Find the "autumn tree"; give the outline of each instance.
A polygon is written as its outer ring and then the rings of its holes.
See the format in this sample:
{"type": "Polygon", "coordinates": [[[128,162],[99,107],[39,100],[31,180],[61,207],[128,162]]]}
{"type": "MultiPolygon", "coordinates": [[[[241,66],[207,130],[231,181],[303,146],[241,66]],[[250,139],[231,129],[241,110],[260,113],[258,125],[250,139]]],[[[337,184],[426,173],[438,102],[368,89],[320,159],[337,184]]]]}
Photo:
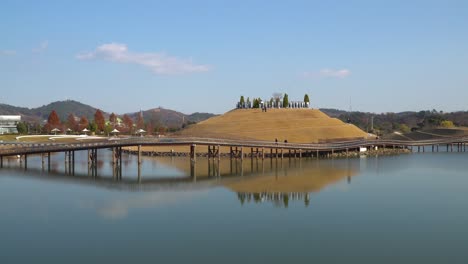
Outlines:
{"type": "Polygon", "coordinates": [[[74,114],[72,112],[70,115],[69,113],[67,120],[67,124],[68,128],[72,130],[73,131],[77,131],[79,129],[78,125],[78,121],[77,123],[76,118],[74,114]]]}
{"type": "Polygon", "coordinates": [[[440,123],[440,127],[447,128],[451,128],[455,127],[455,126],[453,122],[448,120],[445,120],[440,123]]]}
{"type": "Polygon", "coordinates": [[[113,127],[114,126],[117,124],[117,117],[114,113],[110,113],[112,114],[109,116],[109,121],[113,127]]]}
{"type": "Polygon", "coordinates": [[[97,132],[98,131],[104,131],[105,127],[105,119],[103,114],[101,110],[99,109],[97,109],[94,115],[94,122],[96,125],[97,132]]]}
{"type": "Polygon", "coordinates": [[[79,127],[78,125],[80,131],[86,128],[88,128],[89,124],[89,123],[88,119],[84,116],[83,115],[80,119],[79,123],[79,127]]]}
{"type": "Polygon", "coordinates": [[[61,123],[59,118],[55,110],[52,110],[48,118],[48,120],[46,125],[46,129],[49,133],[51,129],[52,131],[52,129],[61,127],[61,123]]]}
{"type": "Polygon", "coordinates": [[[128,130],[129,131],[131,132],[131,130],[133,126],[133,121],[126,113],[123,117],[123,122],[125,126],[128,130]]]}
{"type": "Polygon", "coordinates": [[[151,135],[154,131],[154,128],[152,124],[150,123],[149,122],[146,126],[147,135],[151,135]]]}
{"type": "Polygon", "coordinates": [[[137,129],[143,129],[144,127],[144,123],[143,112],[142,114],[141,110],[137,117],[136,123],[137,129]]]}

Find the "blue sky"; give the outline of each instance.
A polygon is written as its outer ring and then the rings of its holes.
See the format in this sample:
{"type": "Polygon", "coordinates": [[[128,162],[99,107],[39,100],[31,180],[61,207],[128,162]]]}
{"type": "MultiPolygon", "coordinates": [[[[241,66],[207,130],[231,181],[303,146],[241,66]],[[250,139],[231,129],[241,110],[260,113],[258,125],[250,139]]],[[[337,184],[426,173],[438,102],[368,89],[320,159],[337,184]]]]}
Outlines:
{"type": "Polygon", "coordinates": [[[0,1],[0,103],[29,107],[37,107],[56,100],[73,99],[98,107],[108,112],[122,113],[148,109],[160,106],[188,113],[195,111],[221,113],[232,109],[240,95],[269,99],[274,92],[288,93],[290,99],[300,100],[308,92],[313,107],[349,109],[351,103],[353,110],[376,112],[391,112],[432,109],[447,111],[468,110],[468,1],[8,1],[0,1]]]}

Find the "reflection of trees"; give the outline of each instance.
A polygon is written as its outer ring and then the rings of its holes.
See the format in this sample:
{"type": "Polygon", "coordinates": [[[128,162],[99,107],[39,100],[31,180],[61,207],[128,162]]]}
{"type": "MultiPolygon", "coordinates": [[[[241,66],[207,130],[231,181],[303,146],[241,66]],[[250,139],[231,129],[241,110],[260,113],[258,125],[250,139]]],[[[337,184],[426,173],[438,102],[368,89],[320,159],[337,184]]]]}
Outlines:
{"type": "Polygon", "coordinates": [[[253,193],[237,192],[238,199],[242,205],[247,202],[248,203],[252,202],[258,204],[258,203],[269,202],[273,203],[277,207],[283,207],[288,208],[290,202],[303,201],[305,206],[308,207],[310,203],[310,193],[302,193],[298,192],[292,193],[253,193]]]}

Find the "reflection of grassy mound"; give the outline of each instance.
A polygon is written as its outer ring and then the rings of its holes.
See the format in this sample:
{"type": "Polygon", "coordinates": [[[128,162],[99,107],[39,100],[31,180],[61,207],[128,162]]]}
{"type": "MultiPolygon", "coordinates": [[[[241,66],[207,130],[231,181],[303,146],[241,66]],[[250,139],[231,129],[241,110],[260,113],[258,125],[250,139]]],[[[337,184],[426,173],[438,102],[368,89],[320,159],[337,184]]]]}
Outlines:
{"type": "MultiPolygon", "coordinates": [[[[223,185],[235,192],[246,193],[300,193],[317,192],[328,186],[352,176],[356,174],[356,168],[351,167],[345,168],[328,164],[323,164],[313,161],[308,161],[301,164],[289,161],[288,159],[275,161],[265,160],[262,165],[262,160],[252,160],[248,159],[243,162],[233,160],[232,162],[228,159],[221,159],[219,165],[220,175],[220,179],[224,180],[223,185]],[[241,173],[240,166],[243,166],[243,177],[240,177],[241,173]]],[[[190,161],[186,158],[157,158],[158,162],[177,168],[185,174],[190,176],[190,161]]],[[[206,179],[209,175],[214,176],[213,171],[209,172],[208,166],[214,171],[213,163],[208,163],[206,159],[199,158],[196,167],[197,180],[206,179]]]]}
{"type": "Polygon", "coordinates": [[[353,125],[344,123],[337,119],[329,117],[319,110],[303,109],[269,109],[266,113],[261,111],[261,109],[242,109],[230,111],[223,115],[214,117],[199,123],[178,133],[182,136],[205,137],[237,139],[247,139],[272,141],[276,138],[281,141],[286,139],[290,142],[305,143],[309,143],[322,141],[353,139],[366,137],[366,133],[353,125]]]}
{"type": "Polygon", "coordinates": [[[328,186],[336,183],[355,173],[350,171],[329,167],[324,168],[309,168],[305,171],[301,173],[296,173],[292,175],[284,175],[278,176],[272,175],[253,177],[251,178],[247,177],[239,181],[225,184],[226,187],[236,192],[249,193],[300,193],[317,192],[328,186]]]}
{"type": "Polygon", "coordinates": [[[436,129],[430,129],[412,132],[404,134],[392,134],[385,137],[389,139],[404,140],[409,140],[407,141],[416,140],[424,140],[441,139],[451,137],[455,137],[468,136],[468,128],[450,128],[446,129],[442,128],[436,129]]]}

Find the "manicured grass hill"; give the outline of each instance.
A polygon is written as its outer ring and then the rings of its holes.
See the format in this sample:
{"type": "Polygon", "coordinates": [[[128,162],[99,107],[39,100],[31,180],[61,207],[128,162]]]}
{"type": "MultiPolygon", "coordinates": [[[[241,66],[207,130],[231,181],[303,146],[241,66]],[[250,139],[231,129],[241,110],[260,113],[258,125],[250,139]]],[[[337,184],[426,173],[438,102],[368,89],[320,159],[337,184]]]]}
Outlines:
{"type": "Polygon", "coordinates": [[[312,143],[329,141],[348,140],[367,137],[366,133],[355,126],[351,124],[347,124],[335,118],[331,118],[319,110],[313,109],[268,109],[267,113],[259,109],[236,109],[219,116],[213,117],[191,126],[177,133],[178,136],[193,137],[205,137],[235,139],[258,140],[273,141],[276,139],[281,142],[287,140],[291,143],[312,143]]]}
{"type": "Polygon", "coordinates": [[[410,141],[419,140],[426,140],[441,139],[449,137],[455,137],[468,136],[468,128],[462,127],[457,128],[444,128],[430,129],[414,131],[409,133],[401,134],[391,134],[384,137],[386,139],[406,140],[410,141]]]}

